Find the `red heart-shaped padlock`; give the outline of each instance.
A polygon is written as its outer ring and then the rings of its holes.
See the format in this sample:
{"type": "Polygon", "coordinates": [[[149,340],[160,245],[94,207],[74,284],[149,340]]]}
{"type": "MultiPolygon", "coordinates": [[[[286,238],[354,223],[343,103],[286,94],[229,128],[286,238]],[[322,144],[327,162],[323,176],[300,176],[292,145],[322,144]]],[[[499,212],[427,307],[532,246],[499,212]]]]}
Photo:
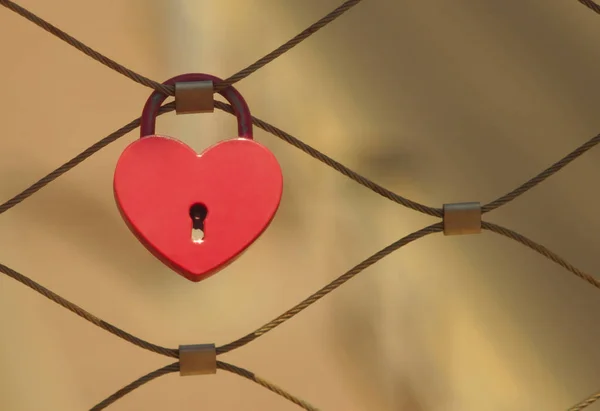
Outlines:
{"type": "MultiPolygon", "coordinates": [[[[151,253],[172,269],[192,281],[199,281],[215,273],[233,261],[263,233],[272,220],[278,208],[282,193],[283,180],[280,167],[275,157],[269,150],[252,139],[251,116],[243,98],[232,86],[220,92],[231,103],[238,119],[239,138],[222,141],[199,154],[182,142],[169,137],[154,135],[155,116],[166,95],[156,92],[152,94],[145,106],[141,122],[141,138],[128,146],[118,160],[114,178],[114,194],[120,212],[132,232],[151,253]],[[204,238],[193,240],[193,228],[201,229],[204,238]]],[[[169,80],[163,84],[172,84],[178,81],[221,81],[215,77],[202,74],[187,74],[169,80]]]]}

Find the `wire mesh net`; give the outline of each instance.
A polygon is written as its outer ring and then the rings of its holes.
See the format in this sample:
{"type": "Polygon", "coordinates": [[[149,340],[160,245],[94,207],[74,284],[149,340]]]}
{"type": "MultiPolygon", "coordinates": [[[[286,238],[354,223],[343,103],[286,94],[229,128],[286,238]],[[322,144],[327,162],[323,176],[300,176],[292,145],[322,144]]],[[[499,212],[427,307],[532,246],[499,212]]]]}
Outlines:
{"type": "MultiPolygon", "coordinates": [[[[256,330],[236,340],[218,347],[216,351],[219,356],[245,346],[289,320],[363,271],[395,251],[419,239],[432,234],[444,232],[447,221],[444,209],[421,204],[389,190],[356,172],[290,134],[254,116],[253,125],[279,138],[377,194],[400,205],[439,220],[394,242],[361,262],[304,300],[256,330]]],[[[141,348],[170,358],[179,359],[179,350],[158,345],[135,336],[97,317],[26,276],[0,263],[0,271],[93,324],[141,348]]],[[[19,5],[9,0],[0,0],[0,4],[23,17],[97,61],[140,84],[170,96],[174,96],[174,89],[139,74],[108,58],[19,5]]],[[[138,118],[116,130],[0,206],[0,214],[14,207],[109,144],[140,126],[138,118]]],[[[218,92],[248,77],[357,5],[362,0],[349,0],[286,43],[261,59],[215,86],[214,92],[218,92]]],[[[597,145],[600,140],[600,134],[595,136],[540,173],[511,191],[484,205],[480,209],[482,216],[503,206],[540,184],[597,145]]],[[[546,247],[509,228],[482,219],[480,228],[517,242],[547,258],[596,288],[600,288],[600,281],[564,259],[546,247]]],[[[217,361],[217,368],[237,375],[254,382],[279,395],[306,410],[317,410],[314,406],[245,369],[223,361],[217,361]]],[[[132,391],[161,376],[180,371],[179,360],[149,373],[127,385],[93,407],[93,411],[104,409],[132,391]]],[[[596,393],[568,409],[572,411],[584,409],[600,398],[600,393],[596,393]]],[[[593,1],[578,0],[582,4],[600,15],[600,6],[593,1]]],[[[233,108],[228,104],[215,101],[215,108],[233,115],[233,108]]],[[[175,105],[171,102],[161,106],[159,115],[174,111],[175,105]]]]}

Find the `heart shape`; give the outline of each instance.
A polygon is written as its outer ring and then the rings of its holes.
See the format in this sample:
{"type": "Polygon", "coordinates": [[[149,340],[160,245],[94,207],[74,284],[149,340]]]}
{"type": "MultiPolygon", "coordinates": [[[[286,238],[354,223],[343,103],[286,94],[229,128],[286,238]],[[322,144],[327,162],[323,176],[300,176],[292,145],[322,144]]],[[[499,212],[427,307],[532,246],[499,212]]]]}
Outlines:
{"type": "Polygon", "coordinates": [[[118,160],[114,177],[114,191],[116,203],[127,225],[140,242],[156,257],[179,274],[192,281],[198,282],[226,267],[253,243],[270,224],[279,206],[282,194],[283,180],[281,169],[274,155],[265,147],[251,139],[239,138],[222,141],[199,154],[182,142],[169,137],[153,135],[139,139],[128,146],[118,160]],[[192,240],[193,223],[190,210],[196,203],[206,207],[207,212],[204,221],[204,239],[199,243],[192,240]]]}

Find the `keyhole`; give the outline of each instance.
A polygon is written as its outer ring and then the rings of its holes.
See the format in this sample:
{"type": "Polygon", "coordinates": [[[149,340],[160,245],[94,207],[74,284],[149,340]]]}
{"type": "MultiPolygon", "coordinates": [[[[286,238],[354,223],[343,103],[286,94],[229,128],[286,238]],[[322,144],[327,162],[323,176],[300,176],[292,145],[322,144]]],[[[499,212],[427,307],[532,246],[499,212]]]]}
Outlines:
{"type": "Polygon", "coordinates": [[[192,220],[192,241],[196,243],[201,243],[204,239],[205,233],[204,224],[207,214],[207,208],[203,204],[197,203],[190,207],[189,214],[192,220]]]}

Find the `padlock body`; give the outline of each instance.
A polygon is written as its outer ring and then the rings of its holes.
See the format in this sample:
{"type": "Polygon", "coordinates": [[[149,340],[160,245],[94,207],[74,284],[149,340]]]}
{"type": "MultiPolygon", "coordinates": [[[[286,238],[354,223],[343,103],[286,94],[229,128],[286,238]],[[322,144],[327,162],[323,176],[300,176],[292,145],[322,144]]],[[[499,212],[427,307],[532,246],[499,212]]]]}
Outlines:
{"type": "Polygon", "coordinates": [[[132,232],[149,251],[172,269],[189,280],[197,282],[219,271],[233,261],[257,239],[270,224],[279,206],[282,194],[283,180],[281,169],[274,155],[265,147],[251,139],[239,138],[221,141],[199,154],[181,141],[165,136],[152,135],[136,140],[125,149],[117,163],[114,179],[114,193],[116,202],[123,218],[132,232]],[[190,210],[195,203],[206,206],[207,213],[203,223],[204,239],[200,242],[194,242],[191,235],[193,226],[190,210]]]}

